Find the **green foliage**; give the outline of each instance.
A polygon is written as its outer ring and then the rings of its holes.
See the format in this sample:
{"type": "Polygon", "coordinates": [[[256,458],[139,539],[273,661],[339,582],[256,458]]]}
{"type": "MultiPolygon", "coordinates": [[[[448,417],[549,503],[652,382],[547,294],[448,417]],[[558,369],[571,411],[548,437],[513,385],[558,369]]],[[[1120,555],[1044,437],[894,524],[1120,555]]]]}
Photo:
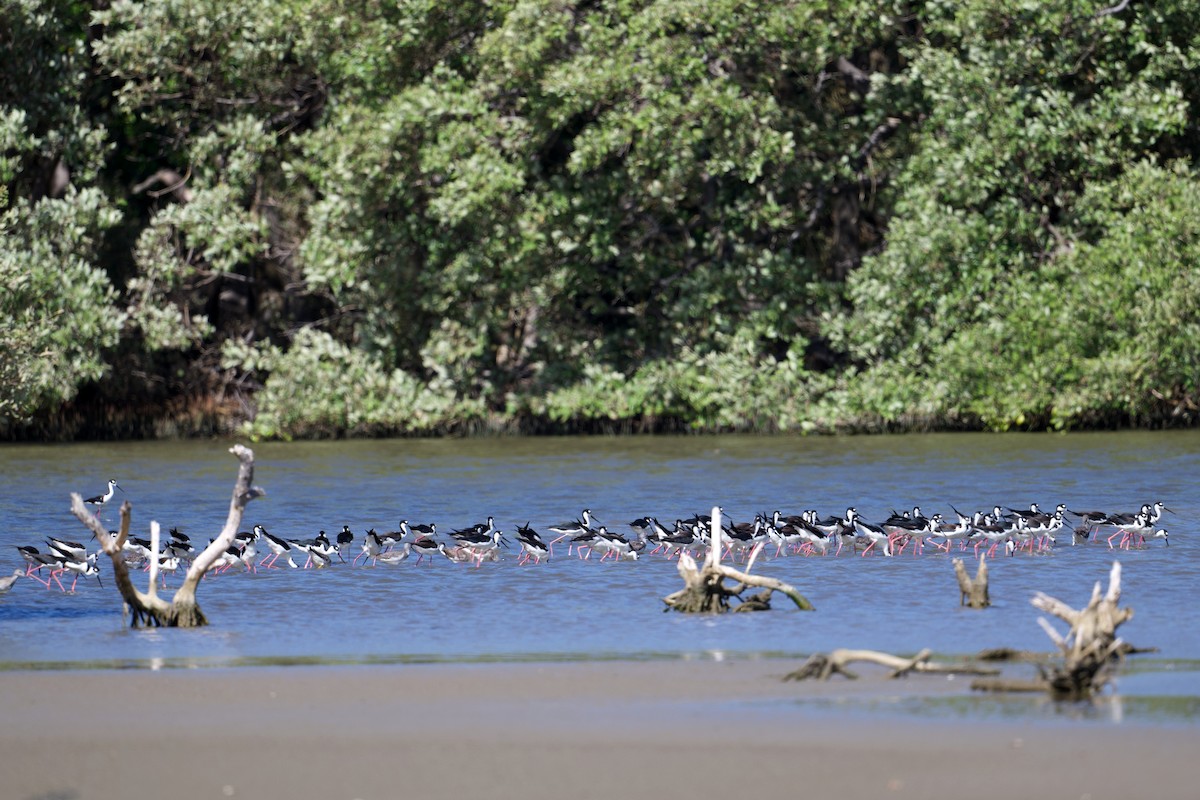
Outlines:
{"type": "Polygon", "coordinates": [[[646,364],[707,356],[727,346],[745,314],[781,302],[791,311],[755,350],[789,350],[810,310],[809,284],[823,275],[829,193],[873,171],[850,160],[880,121],[859,90],[847,91],[840,79],[819,78],[835,48],[887,43],[894,34],[886,17],[872,13],[863,27],[839,31],[809,8],[714,2],[604,3],[589,7],[516,1],[501,17],[479,25],[474,58],[442,63],[383,101],[373,93],[341,106],[327,128],[311,137],[303,172],[321,195],[309,216],[313,228],[299,250],[308,281],[328,287],[341,305],[365,309],[354,334],[368,349],[408,370],[430,371],[428,342],[471,356],[450,376],[457,390],[503,409],[514,392],[524,398],[574,385],[588,376],[635,373],[646,364]],[[797,229],[812,228],[812,237],[796,237],[797,229]]]}
{"type": "Polygon", "coordinates": [[[963,427],[996,429],[1194,423],[1197,409],[1195,209],[1200,151],[1200,10],[1179,0],[1109,9],[1085,0],[748,2],[738,0],[463,1],[269,0],[265,2],[13,0],[0,7],[0,270],[6,292],[0,326],[0,415],[46,421],[74,397],[107,409],[166,408],[244,414],[255,437],[366,435],[477,430],[816,430],[963,427]]]}
{"type": "Polygon", "coordinates": [[[81,382],[99,378],[108,369],[103,350],[115,346],[123,317],[111,308],[117,296],[103,271],[90,264],[100,233],[118,221],[118,214],[95,190],[85,190],[58,200],[44,200],[32,204],[20,197],[0,218],[0,325],[0,416],[21,422],[73,399],[81,382]]]}
{"type": "Polygon", "coordinates": [[[8,0],[0,6],[0,102],[0,183],[7,185],[14,196],[38,196],[45,194],[55,165],[68,164],[73,182],[81,188],[95,181],[103,159],[111,148],[107,130],[77,102],[86,89],[87,29],[88,4],[65,0],[8,0]]]}
{"type": "Polygon", "coordinates": [[[260,411],[248,427],[251,436],[269,438],[356,436],[404,433],[437,433],[451,430],[478,417],[482,410],[477,404],[446,394],[440,382],[425,383],[400,370],[389,370],[365,352],[344,346],[325,333],[311,329],[303,329],[285,353],[273,347],[249,352],[232,342],[225,347],[227,361],[245,368],[248,364],[271,374],[260,394],[260,411]]]}
{"type": "Polygon", "coordinates": [[[1183,302],[1189,291],[1171,281],[1195,269],[1174,237],[1183,221],[1173,207],[1197,178],[1181,167],[1155,168],[1154,161],[1196,146],[1186,125],[1193,115],[1184,86],[1200,19],[1169,5],[1144,14],[1096,17],[1081,13],[1080,3],[955,5],[928,16],[928,37],[911,50],[910,69],[895,79],[923,97],[929,112],[917,147],[903,169],[886,249],[865,261],[847,284],[853,312],[828,320],[827,332],[860,364],[827,401],[825,415],[834,423],[866,426],[979,425],[995,429],[1166,420],[1160,394],[1182,410],[1192,401],[1188,354],[1176,350],[1164,365],[1149,346],[1165,329],[1140,310],[1183,302]],[[1171,299],[1138,297],[1135,288],[1144,281],[1171,287],[1171,299]],[[1134,191],[1136,198],[1116,205],[1105,198],[1134,191]],[[1113,240],[1138,219],[1139,235],[1113,240]],[[1132,188],[1150,185],[1166,192],[1162,198],[1132,188]]]}
{"type": "Polygon", "coordinates": [[[581,381],[551,392],[523,410],[546,418],[552,425],[564,428],[643,431],[677,428],[700,431],[776,431],[809,432],[817,426],[810,409],[815,396],[826,387],[821,377],[809,374],[802,365],[803,343],[797,342],[781,360],[761,351],[760,339],[752,329],[742,329],[722,348],[702,354],[690,349],[675,359],[649,361],[630,376],[593,365],[585,366],[581,381]]]}

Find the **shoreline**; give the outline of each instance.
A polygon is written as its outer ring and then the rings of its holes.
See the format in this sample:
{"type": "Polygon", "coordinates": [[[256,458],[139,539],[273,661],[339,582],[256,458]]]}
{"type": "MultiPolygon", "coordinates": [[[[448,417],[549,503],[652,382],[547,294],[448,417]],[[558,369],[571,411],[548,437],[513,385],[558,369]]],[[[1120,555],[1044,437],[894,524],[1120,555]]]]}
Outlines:
{"type": "Polygon", "coordinates": [[[371,798],[394,797],[650,798],[787,793],[849,800],[882,796],[950,798],[1072,797],[1121,798],[1150,793],[1161,798],[1194,797],[1200,727],[1075,722],[1069,719],[935,719],[914,715],[863,712],[864,706],[898,696],[953,698],[965,690],[962,682],[917,675],[898,684],[866,670],[861,681],[784,683],[779,679],[798,664],[788,658],[763,660],[371,665],[0,673],[0,701],[6,724],[0,732],[0,768],[7,796],[22,798],[216,797],[371,798]]]}

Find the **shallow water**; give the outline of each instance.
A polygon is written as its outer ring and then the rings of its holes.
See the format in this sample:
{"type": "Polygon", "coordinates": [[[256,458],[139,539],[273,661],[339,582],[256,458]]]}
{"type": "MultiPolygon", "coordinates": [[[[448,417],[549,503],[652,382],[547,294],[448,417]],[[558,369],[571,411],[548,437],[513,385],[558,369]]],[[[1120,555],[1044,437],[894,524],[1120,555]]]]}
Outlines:
{"type": "MultiPolygon", "coordinates": [[[[798,656],[839,647],[968,654],[995,645],[1049,651],[1028,598],[1041,589],[1080,607],[1116,557],[1124,564],[1123,601],[1137,612],[1121,631],[1133,645],[1159,647],[1158,665],[1200,658],[1200,570],[1194,538],[1200,507],[1194,486],[1200,471],[1200,432],[1050,435],[937,435],[835,438],[700,437],[405,440],[258,445],[256,480],[269,494],[250,505],[243,528],[260,523],[276,535],[302,539],[349,524],[359,541],[365,529],[394,530],[401,518],[457,529],[492,516],[509,534],[528,520],[536,530],[576,516],[585,505],[615,530],[647,512],[667,521],[722,505],[735,520],[748,521],[758,511],[839,513],[852,504],[869,520],[918,503],[926,512],[1029,505],[1128,510],[1161,499],[1177,513],[1165,517],[1171,543],[1117,554],[1098,544],[1072,547],[1064,536],[1052,554],[997,559],[990,566],[993,607],[981,613],[960,608],[949,556],[928,551],[921,557],[791,557],[762,561],[754,570],[792,583],[816,605],[816,613],[792,611],[777,595],[773,612],[700,618],[662,612],[661,598],[680,587],[675,563],[656,556],[614,565],[559,555],[541,566],[517,566],[515,550],[479,569],[447,562],[367,568],[338,564],[327,570],[274,570],[205,579],[198,596],[213,625],[198,631],[131,631],[122,626],[119,598],[106,569],[104,587],[83,578],[72,595],[25,580],[0,599],[0,668],[233,665],[249,664],[798,656]]],[[[134,533],[146,537],[151,518],[207,541],[223,524],[237,463],[221,441],[0,447],[5,525],[0,534],[0,575],[22,564],[13,545],[42,545],[45,534],[81,542],[85,531],[68,512],[70,490],[94,495],[114,476],[133,504],[134,533]]],[[[104,511],[105,522],[116,527],[115,502],[104,511]]]]}

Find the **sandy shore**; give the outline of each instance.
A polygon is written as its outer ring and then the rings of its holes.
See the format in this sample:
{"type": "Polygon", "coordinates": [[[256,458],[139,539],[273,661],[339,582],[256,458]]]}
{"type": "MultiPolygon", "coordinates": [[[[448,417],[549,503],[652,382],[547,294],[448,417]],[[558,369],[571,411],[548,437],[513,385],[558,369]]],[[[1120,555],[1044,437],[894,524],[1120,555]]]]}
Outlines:
{"type": "Polygon", "coordinates": [[[0,673],[0,797],[26,800],[132,798],[466,798],[682,798],[686,797],[933,798],[1195,798],[1200,777],[1200,727],[1156,727],[1124,724],[913,720],[891,714],[837,713],[839,701],[917,692],[932,694],[963,691],[942,679],[784,684],[778,678],[796,665],[788,661],[689,662],[347,667],[0,673]]]}

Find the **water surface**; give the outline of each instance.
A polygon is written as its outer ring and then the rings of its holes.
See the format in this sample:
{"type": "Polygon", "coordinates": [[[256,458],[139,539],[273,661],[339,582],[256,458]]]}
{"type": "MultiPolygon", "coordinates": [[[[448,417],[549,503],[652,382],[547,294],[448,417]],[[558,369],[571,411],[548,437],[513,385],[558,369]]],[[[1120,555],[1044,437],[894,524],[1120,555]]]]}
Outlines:
{"type": "MultiPolygon", "coordinates": [[[[260,523],[277,535],[302,539],[349,524],[359,540],[366,529],[395,530],[401,517],[451,530],[493,517],[506,532],[528,521],[536,529],[577,516],[584,506],[617,531],[644,513],[669,521],[721,505],[735,520],[748,521],[758,511],[840,513],[851,504],[870,520],[918,503],[927,512],[1057,503],[1122,512],[1161,499],[1177,513],[1164,518],[1172,544],[1117,554],[1100,545],[1071,547],[1066,536],[1051,555],[1004,557],[991,564],[992,608],[982,612],[961,609],[949,557],[789,557],[761,562],[754,570],[792,583],[816,605],[816,613],[798,613],[778,597],[773,612],[713,618],[663,613],[661,598],[680,587],[675,564],[660,557],[616,564],[557,556],[545,565],[519,567],[515,551],[479,569],[448,563],[296,570],[227,575],[203,581],[198,598],[213,625],[201,631],[131,631],[123,626],[116,588],[85,578],[70,596],[25,580],[0,600],[0,667],[194,665],[795,656],[842,647],[966,654],[994,646],[1050,650],[1028,598],[1041,589],[1080,607],[1117,557],[1124,563],[1124,602],[1137,611],[1121,632],[1134,645],[1159,647],[1161,663],[1200,658],[1200,599],[1195,532],[1200,506],[1194,487],[1200,468],[1200,431],[1162,433],[985,435],[963,434],[828,438],[738,437],[570,438],[360,441],[258,445],[256,480],[269,494],[251,504],[243,528],[260,523]]],[[[0,575],[21,564],[15,544],[42,546],[45,534],[81,541],[85,531],[69,513],[69,491],[94,495],[115,477],[133,504],[134,533],[147,537],[150,519],[205,541],[222,527],[237,466],[225,441],[0,447],[5,525],[0,533],[0,575]]],[[[103,511],[106,523],[115,528],[116,504],[103,511]]]]}

